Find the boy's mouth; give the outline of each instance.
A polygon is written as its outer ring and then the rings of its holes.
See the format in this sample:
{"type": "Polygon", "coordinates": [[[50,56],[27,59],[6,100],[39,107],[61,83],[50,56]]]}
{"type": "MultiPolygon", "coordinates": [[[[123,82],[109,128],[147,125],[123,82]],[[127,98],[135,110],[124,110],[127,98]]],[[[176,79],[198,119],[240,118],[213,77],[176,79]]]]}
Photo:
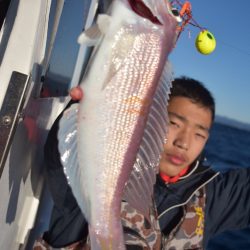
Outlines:
{"type": "Polygon", "coordinates": [[[179,166],[183,165],[186,161],[185,157],[181,156],[182,155],[169,154],[165,154],[165,156],[166,160],[170,162],[170,163],[174,165],[179,166]]]}

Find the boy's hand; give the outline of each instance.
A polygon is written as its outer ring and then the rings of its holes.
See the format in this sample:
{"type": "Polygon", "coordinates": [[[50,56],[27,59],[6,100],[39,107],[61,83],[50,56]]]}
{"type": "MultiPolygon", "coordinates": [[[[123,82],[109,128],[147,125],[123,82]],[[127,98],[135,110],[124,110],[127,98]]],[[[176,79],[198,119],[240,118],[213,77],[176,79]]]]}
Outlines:
{"type": "Polygon", "coordinates": [[[83,93],[82,89],[78,86],[77,87],[73,87],[70,91],[69,93],[72,99],[72,100],[76,101],[80,101],[83,97],[83,93]]]}

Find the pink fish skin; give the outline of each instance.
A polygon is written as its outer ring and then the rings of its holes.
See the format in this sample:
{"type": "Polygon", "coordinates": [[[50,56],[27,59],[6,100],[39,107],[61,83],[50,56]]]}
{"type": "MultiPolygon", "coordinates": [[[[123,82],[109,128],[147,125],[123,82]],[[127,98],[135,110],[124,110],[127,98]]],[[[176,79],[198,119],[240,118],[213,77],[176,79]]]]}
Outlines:
{"type": "Polygon", "coordinates": [[[151,103],[165,63],[168,55],[173,48],[176,36],[176,20],[171,14],[169,1],[165,0],[144,0],[138,1],[114,0],[110,12],[110,20],[109,25],[105,26],[105,22],[100,22],[100,20],[107,20],[102,16],[98,23],[99,27],[104,34],[101,41],[96,48],[89,65],[80,85],[84,92],[84,100],[77,106],[73,106],[65,115],[60,124],[59,137],[59,149],[65,172],[79,205],[88,221],[91,244],[91,249],[97,249],[121,250],[125,249],[120,216],[121,200],[123,196],[124,187],[130,175],[141,142],[151,103]],[[136,5],[139,1],[151,14],[142,16],[136,5]]]}

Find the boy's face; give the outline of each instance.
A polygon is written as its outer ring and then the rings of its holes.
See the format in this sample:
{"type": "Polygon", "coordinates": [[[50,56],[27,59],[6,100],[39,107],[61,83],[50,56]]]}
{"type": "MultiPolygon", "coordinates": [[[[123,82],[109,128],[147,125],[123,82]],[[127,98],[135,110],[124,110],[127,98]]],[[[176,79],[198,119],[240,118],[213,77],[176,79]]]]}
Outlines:
{"type": "Polygon", "coordinates": [[[167,141],[164,147],[164,151],[161,158],[160,165],[160,171],[164,173],[169,176],[175,176],[179,174],[181,170],[192,164],[195,159],[199,156],[204,147],[209,135],[209,129],[212,124],[212,115],[210,110],[206,108],[199,106],[199,104],[193,103],[190,99],[183,97],[173,97],[170,101],[168,106],[169,120],[170,123],[169,126],[167,141]]]}

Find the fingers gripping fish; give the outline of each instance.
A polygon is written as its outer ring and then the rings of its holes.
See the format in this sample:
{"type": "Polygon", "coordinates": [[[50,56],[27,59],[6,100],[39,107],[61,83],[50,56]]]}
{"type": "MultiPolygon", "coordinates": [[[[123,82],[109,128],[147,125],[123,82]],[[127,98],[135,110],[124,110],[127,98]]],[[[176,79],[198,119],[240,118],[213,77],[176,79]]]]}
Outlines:
{"type": "MultiPolygon", "coordinates": [[[[125,186],[131,174],[147,124],[148,118],[152,112],[151,106],[163,71],[163,79],[170,73],[163,69],[168,55],[173,47],[176,35],[176,21],[170,12],[168,0],[115,0],[112,4],[109,14],[100,16],[97,20],[97,24],[84,32],[80,37],[79,41],[96,46],[87,69],[80,85],[84,92],[84,100],[79,104],[73,105],[64,115],[61,121],[58,136],[61,159],[67,177],[77,201],[83,212],[89,224],[89,230],[91,245],[91,249],[110,249],[114,250],[125,249],[120,218],[121,197],[128,197],[133,205],[133,198],[129,198],[131,189],[124,195],[125,186]]],[[[166,98],[170,86],[168,81],[165,87],[160,88],[166,98]]],[[[167,101],[162,101],[161,96],[158,102],[165,113],[167,101]]],[[[142,153],[147,154],[145,146],[142,153]]],[[[164,121],[161,127],[167,127],[164,121]]],[[[158,159],[160,152],[156,152],[158,159]]]]}

